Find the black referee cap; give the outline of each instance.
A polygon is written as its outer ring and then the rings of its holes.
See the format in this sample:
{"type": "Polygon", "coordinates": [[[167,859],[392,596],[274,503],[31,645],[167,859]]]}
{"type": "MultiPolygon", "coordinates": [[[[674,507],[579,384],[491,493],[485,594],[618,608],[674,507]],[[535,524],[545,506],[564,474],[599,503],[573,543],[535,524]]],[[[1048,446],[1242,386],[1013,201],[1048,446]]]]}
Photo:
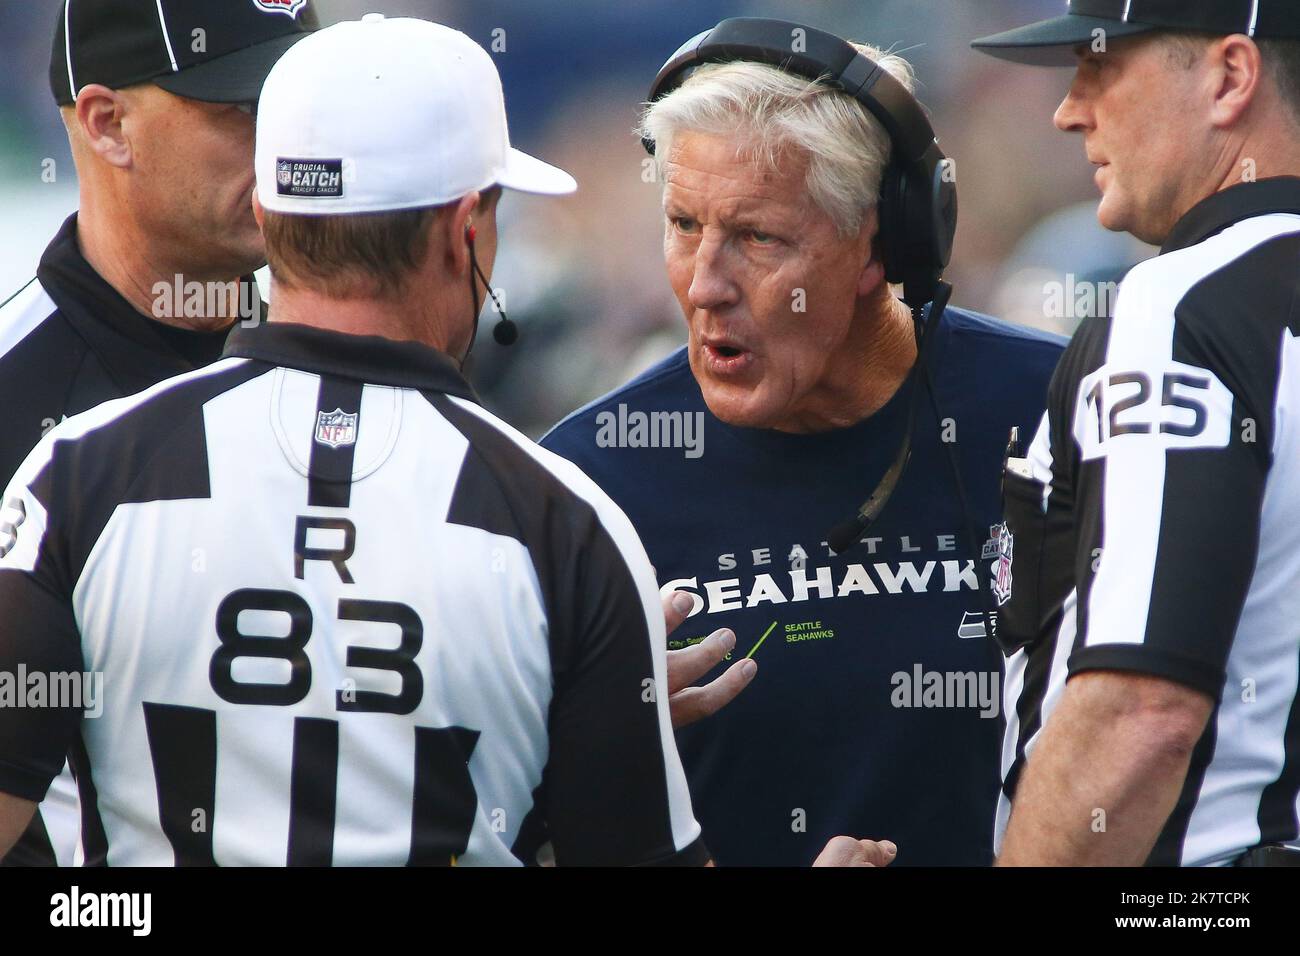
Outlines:
{"type": "Polygon", "coordinates": [[[973,47],[998,58],[1032,65],[1055,66],[1071,65],[1074,61],[1073,50],[1080,45],[1091,43],[1098,29],[1111,39],[1159,30],[1187,30],[1219,35],[1244,34],[1258,38],[1300,38],[1300,4],[1295,0],[1069,0],[1068,11],[1065,15],[973,41],[973,47]]]}
{"type": "Polygon", "coordinates": [[[310,0],[64,0],[60,9],[51,60],[50,84],[59,106],[73,105],[78,90],[94,82],[116,89],[148,81],[181,96],[199,100],[228,103],[256,101],[268,73],[283,52],[319,25],[310,0]]]}

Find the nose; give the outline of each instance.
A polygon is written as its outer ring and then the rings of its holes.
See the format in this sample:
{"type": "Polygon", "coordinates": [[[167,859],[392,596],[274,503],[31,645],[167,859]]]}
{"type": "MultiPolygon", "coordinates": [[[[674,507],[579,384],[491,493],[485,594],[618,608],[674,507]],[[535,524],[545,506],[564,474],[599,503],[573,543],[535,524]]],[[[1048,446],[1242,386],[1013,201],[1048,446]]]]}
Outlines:
{"type": "Polygon", "coordinates": [[[709,311],[723,308],[739,301],[739,289],[728,271],[726,242],[722,237],[706,235],[700,242],[694,256],[692,280],[688,290],[688,300],[693,309],[709,311]]]}
{"type": "Polygon", "coordinates": [[[1089,115],[1079,76],[1077,74],[1069,90],[1054,115],[1054,125],[1063,132],[1083,132],[1089,128],[1089,115]]]}

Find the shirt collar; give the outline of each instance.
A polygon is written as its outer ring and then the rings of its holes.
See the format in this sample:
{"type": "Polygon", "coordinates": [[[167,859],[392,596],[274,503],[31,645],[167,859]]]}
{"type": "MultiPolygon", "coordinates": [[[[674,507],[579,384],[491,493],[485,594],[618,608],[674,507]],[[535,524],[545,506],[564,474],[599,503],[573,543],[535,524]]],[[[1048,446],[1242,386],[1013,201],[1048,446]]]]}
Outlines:
{"type": "MultiPolygon", "coordinates": [[[[75,212],[64,223],[43,254],[37,270],[38,280],[59,309],[61,314],[99,359],[111,378],[124,394],[132,394],[171,376],[193,370],[194,361],[173,347],[168,338],[169,328],[142,314],[96,271],[84,257],[78,243],[78,218],[75,212]]],[[[179,330],[196,337],[219,334],[179,330]]],[[[253,282],[251,275],[242,281],[253,282]]]]}
{"type": "Polygon", "coordinates": [[[334,375],[372,384],[436,391],[482,403],[449,356],[429,347],[412,341],[398,341],[381,337],[346,334],[295,323],[271,321],[249,327],[237,326],[227,340],[224,357],[245,357],[299,370],[334,375]]]}
{"type": "Polygon", "coordinates": [[[1186,213],[1175,226],[1161,250],[1161,255],[1194,246],[1238,222],[1254,217],[1272,213],[1300,213],[1300,177],[1279,177],[1239,184],[1214,194],[1203,200],[1186,213]]]}

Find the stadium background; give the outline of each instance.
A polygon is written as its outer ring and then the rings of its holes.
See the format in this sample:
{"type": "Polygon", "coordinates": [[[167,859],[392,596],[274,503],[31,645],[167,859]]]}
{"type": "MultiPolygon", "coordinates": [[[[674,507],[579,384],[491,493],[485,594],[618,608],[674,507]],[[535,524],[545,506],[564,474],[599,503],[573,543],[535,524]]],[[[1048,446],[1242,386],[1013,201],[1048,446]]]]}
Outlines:
{"type": "MultiPolygon", "coordinates": [[[[656,70],[681,42],[727,15],[775,16],[802,21],[904,54],[918,68],[920,99],[930,108],[943,146],[957,164],[961,216],[953,267],[954,303],[1018,322],[1069,333],[1077,322],[1070,281],[1113,281],[1152,251],[1126,237],[1105,233],[1094,221],[1096,191],[1078,139],[1058,133],[1050,116],[1069,85],[1069,70],[1047,72],[1001,63],[969,50],[970,39],[1060,11],[1057,0],[648,0],[315,0],[325,24],[371,11],[430,18],[460,28],[493,52],[503,79],[514,142],[571,171],[581,184],[576,196],[554,201],[510,194],[501,207],[503,238],[494,280],[522,331],[520,344],[508,351],[480,341],[471,377],[491,408],[534,437],[574,408],[632,376],[684,342],[684,325],[663,273],[659,186],[643,180],[644,152],[632,132],[641,100],[656,70]],[[1066,293],[1066,309],[1046,290],[1050,282],[1066,293]]],[[[0,0],[0,183],[0,301],[26,282],[59,223],[77,206],[75,171],[46,77],[58,0],[0,0]]],[[[490,305],[480,335],[488,336],[490,305]]]]}

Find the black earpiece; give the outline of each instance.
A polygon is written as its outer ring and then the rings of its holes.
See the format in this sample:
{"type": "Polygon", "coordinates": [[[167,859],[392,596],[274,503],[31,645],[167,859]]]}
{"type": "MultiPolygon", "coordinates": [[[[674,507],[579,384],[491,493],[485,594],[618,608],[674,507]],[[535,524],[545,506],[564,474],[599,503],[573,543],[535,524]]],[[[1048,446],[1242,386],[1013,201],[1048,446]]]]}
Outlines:
{"type": "Polygon", "coordinates": [[[508,318],[496,292],[492,287],[478,264],[475,249],[476,231],[471,219],[466,221],[465,236],[470,254],[471,269],[470,282],[474,305],[474,321],[469,348],[461,362],[462,368],[468,358],[477,335],[481,305],[478,292],[476,278],[482,282],[500,317],[493,329],[493,337],[497,344],[503,346],[513,345],[518,339],[518,326],[508,318]]]}

